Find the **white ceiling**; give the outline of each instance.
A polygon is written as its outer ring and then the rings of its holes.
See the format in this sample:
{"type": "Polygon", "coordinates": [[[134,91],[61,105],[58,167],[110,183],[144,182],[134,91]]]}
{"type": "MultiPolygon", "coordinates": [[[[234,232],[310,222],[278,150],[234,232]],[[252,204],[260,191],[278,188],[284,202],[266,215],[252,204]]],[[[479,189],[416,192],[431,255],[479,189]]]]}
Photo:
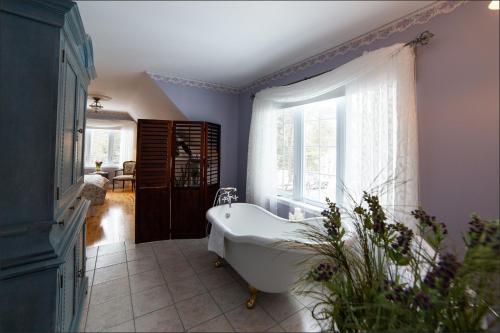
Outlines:
{"type": "MultiPolygon", "coordinates": [[[[242,87],[265,75],[331,48],[428,5],[434,1],[308,1],[268,2],[236,1],[232,2],[216,1],[197,2],[185,1],[174,2],[148,1],[79,1],[78,4],[86,31],[92,36],[98,79],[92,83],[91,89],[109,95],[127,86],[132,87],[137,74],[146,71],[165,75],[211,82],[237,87],[242,87]]],[[[116,108],[125,107],[115,100],[116,108]]]]}

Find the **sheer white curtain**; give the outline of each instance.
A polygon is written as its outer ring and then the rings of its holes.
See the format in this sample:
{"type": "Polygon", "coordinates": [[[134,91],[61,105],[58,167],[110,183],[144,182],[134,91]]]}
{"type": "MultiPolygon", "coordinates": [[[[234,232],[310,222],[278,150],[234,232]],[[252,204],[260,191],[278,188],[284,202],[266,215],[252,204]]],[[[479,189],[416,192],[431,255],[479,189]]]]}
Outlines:
{"type": "Polygon", "coordinates": [[[121,165],[124,161],[132,161],[130,160],[136,161],[136,126],[135,122],[128,121],[122,123],[120,131],[120,161],[121,165]]]}
{"type": "MultiPolygon", "coordinates": [[[[413,220],[407,213],[418,205],[418,153],[414,61],[414,53],[411,47],[404,48],[372,71],[362,75],[346,84],[346,112],[345,171],[344,183],[347,191],[358,202],[364,191],[376,193],[384,207],[398,220],[413,228],[413,220]]],[[[349,200],[344,200],[344,204],[348,204],[349,200]]]]}
{"type": "Polygon", "coordinates": [[[247,175],[246,194],[247,201],[265,208],[276,214],[276,203],[277,189],[276,185],[277,173],[277,143],[276,134],[277,130],[276,121],[276,107],[273,102],[256,96],[254,100],[249,138],[247,175]]]}
{"type": "Polygon", "coordinates": [[[247,200],[276,213],[276,110],[284,105],[292,103],[306,103],[344,86],[346,93],[346,128],[345,177],[343,181],[345,188],[358,201],[363,190],[380,190],[382,203],[396,214],[402,210],[416,206],[418,198],[418,171],[414,63],[414,50],[401,44],[395,45],[370,52],[348,63],[318,77],[291,85],[266,89],[256,94],[253,107],[249,139],[247,181],[247,200]],[[396,177],[396,181],[388,182],[396,177]]]}

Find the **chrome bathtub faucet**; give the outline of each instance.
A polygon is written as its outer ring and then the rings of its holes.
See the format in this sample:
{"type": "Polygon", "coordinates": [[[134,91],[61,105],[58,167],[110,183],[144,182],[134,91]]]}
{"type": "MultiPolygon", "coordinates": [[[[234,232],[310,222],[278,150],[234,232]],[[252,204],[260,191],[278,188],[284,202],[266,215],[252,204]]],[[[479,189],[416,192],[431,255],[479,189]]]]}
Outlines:
{"type": "Polygon", "coordinates": [[[238,195],[237,197],[236,194],[237,189],[232,187],[227,187],[229,188],[221,188],[222,194],[221,192],[220,199],[223,203],[227,203],[229,204],[229,208],[231,208],[231,205],[232,201],[236,201],[238,199],[238,195]]]}

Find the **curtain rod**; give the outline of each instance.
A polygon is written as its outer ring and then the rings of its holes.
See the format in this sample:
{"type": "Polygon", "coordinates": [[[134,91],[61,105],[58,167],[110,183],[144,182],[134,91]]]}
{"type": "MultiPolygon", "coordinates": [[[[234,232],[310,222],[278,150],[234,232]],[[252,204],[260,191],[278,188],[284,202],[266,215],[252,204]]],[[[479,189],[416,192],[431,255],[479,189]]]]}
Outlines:
{"type": "MultiPolygon", "coordinates": [[[[410,46],[414,47],[427,45],[432,37],[434,37],[434,34],[427,30],[418,35],[417,37],[410,41],[405,44],[405,46],[410,46]]],[[[331,69],[326,71],[310,76],[304,78],[284,85],[282,86],[286,86],[290,85],[310,79],[321,75],[331,71],[331,69]]],[[[252,94],[249,98],[254,99],[255,98],[255,94],[252,94]]]]}

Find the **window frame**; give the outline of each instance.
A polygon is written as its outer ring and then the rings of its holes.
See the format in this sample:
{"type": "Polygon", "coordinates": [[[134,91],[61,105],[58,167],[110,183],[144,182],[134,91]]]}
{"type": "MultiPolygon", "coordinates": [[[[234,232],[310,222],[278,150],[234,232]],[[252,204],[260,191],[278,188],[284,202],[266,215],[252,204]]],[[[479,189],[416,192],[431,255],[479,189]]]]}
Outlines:
{"type": "MultiPolygon", "coordinates": [[[[326,203],[309,199],[304,197],[304,127],[304,112],[307,112],[302,108],[298,108],[293,111],[293,134],[293,150],[294,156],[293,161],[294,165],[293,184],[293,190],[291,193],[277,188],[277,197],[285,198],[289,201],[299,202],[316,207],[326,208],[326,203]]],[[[336,195],[335,201],[340,205],[343,203],[343,181],[345,173],[345,137],[346,133],[345,124],[345,95],[344,94],[329,98],[323,99],[340,99],[337,101],[336,116],[336,195]]],[[[311,102],[302,104],[304,106],[318,101],[316,100],[311,102]]]]}
{"type": "MultiPolygon", "coordinates": [[[[87,127],[85,135],[85,150],[84,163],[84,167],[94,167],[95,163],[91,161],[91,164],[87,164],[87,158],[90,154],[91,149],[92,133],[93,130],[101,130],[108,131],[107,135],[108,137],[108,144],[107,159],[105,162],[103,159],[103,167],[120,167],[120,162],[115,164],[112,160],[113,153],[112,152],[112,148],[114,144],[114,137],[111,132],[118,131],[120,136],[121,127],[111,127],[107,128],[93,127],[87,127]]],[[[120,139],[120,150],[121,148],[121,137],[120,139]]]]}

